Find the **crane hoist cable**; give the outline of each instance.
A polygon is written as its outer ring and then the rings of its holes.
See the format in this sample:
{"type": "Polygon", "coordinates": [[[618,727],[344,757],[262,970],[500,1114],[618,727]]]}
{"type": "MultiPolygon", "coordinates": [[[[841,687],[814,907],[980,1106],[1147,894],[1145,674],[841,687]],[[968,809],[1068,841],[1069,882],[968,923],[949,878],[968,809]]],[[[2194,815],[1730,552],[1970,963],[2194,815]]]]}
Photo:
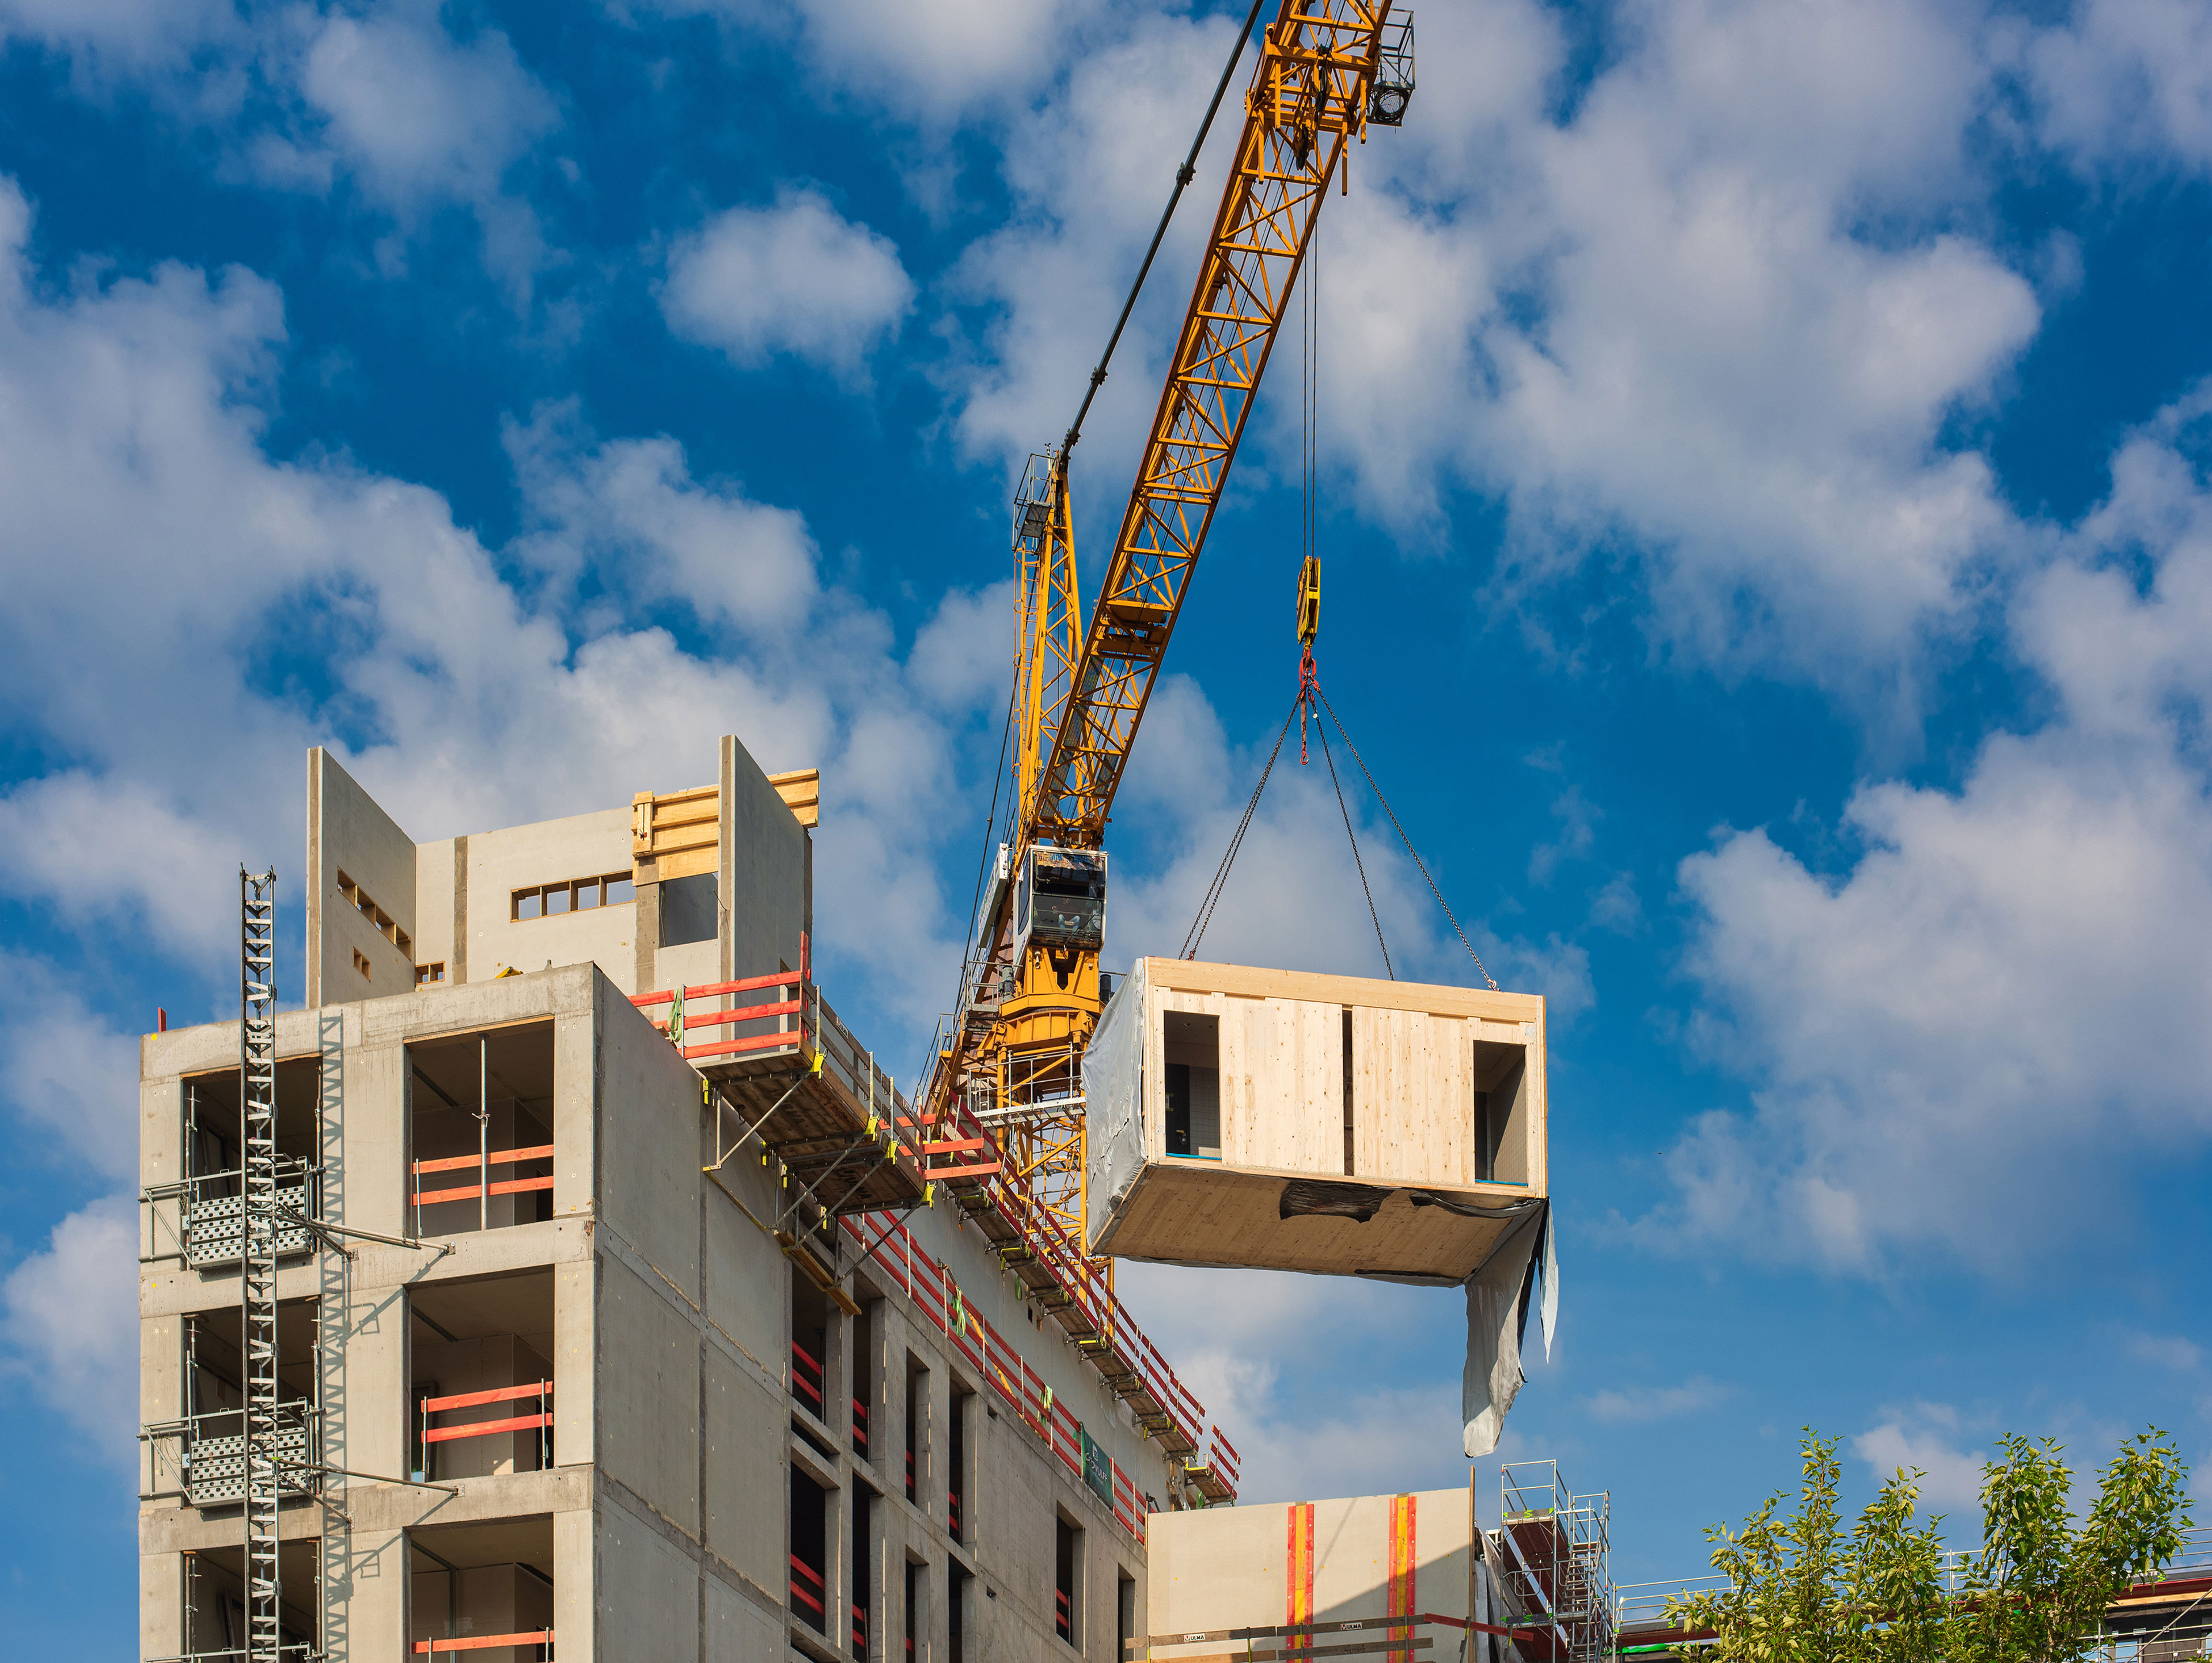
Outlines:
{"type": "MultiPolygon", "coordinates": [[[[1320,683],[1311,650],[1318,628],[1318,560],[1310,555],[1301,570],[1298,595],[1298,626],[1302,651],[1299,690],[1187,937],[1181,957],[1194,958],[1261,800],[1292,722],[1316,704],[1337,729],[1384,812],[1486,985],[1493,992],[1498,989],[1388,799],[1320,683]]],[[[1316,713],[1314,726],[1322,745],[1388,969],[1395,980],[1395,974],[1375,903],[1323,728],[1316,713]]]]}
{"type": "Polygon", "coordinates": [[[1097,391],[1108,375],[1108,367],[1184,191],[1195,176],[1195,163],[1266,0],[1254,0],[1184,161],[1178,168],[1174,186],[1099,362],[1091,373],[1083,400],[1062,440],[1062,455],[1070,454],[1080,438],[1081,428],[1097,391]]]}

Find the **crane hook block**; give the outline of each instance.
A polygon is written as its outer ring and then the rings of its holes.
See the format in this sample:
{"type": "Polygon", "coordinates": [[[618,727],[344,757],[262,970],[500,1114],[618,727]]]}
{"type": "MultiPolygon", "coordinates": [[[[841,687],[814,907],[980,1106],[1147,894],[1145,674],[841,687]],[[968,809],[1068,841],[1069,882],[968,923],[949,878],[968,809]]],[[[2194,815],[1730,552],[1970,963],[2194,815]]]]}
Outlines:
{"type": "Polygon", "coordinates": [[[1310,646],[1318,634],[1321,593],[1319,557],[1313,554],[1305,557],[1299,574],[1297,586],[1297,636],[1302,646],[1310,646]]]}

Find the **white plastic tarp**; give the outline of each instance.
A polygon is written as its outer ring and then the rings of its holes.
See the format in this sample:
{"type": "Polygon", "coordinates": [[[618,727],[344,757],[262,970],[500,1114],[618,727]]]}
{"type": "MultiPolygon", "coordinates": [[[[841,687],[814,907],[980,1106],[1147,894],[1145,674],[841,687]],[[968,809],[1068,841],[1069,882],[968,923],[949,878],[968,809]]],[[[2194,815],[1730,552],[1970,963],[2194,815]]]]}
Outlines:
{"type": "Polygon", "coordinates": [[[1505,1417],[1525,1380],[1520,1357],[1531,1285],[1540,1263],[1543,1288],[1540,1320],[1547,1361],[1557,1315],[1557,1260],[1551,1232],[1549,1203],[1545,1201],[1505,1233],[1483,1263],[1467,1281],[1468,1347],[1462,1388],[1465,1454],[1472,1459],[1490,1454],[1498,1447],[1505,1417]]]}
{"type": "Polygon", "coordinates": [[[1087,1186],[1092,1205],[1089,1247],[1095,1246],[1141,1174],[1144,1160],[1142,1114],[1143,1009],[1146,997],[1142,960],[1133,972],[1120,980],[1100,1019],[1085,1057],[1087,1186]]]}

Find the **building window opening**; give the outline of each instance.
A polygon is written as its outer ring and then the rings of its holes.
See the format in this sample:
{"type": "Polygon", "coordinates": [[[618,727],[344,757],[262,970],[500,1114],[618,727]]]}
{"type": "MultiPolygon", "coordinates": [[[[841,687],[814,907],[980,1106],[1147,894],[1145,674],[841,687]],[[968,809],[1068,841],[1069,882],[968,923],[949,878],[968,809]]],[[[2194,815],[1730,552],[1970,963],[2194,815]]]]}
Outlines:
{"type": "MultiPolygon", "coordinates": [[[[408,933],[364,892],[342,869],[336,873],[337,885],[341,896],[411,962],[413,944],[408,933]]],[[[357,962],[363,962],[357,952],[355,956],[357,962]]]]}
{"type": "Polygon", "coordinates": [[[823,1635],[828,1635],[827,1533],[828,1499],[823,1489],[795,1466],[790,1474],[789,1598],[791,1609],[798,1617],[823,1635]]]}
{"type": "Polygon", "coordinates": [[[1166,1154],[1210,1159],[1221,1159],[1218,1017],[1171,1011],[1164,1014],[1166,1109],[1165,1120],[1166,1154]]]}
{"type": "Polygon", "coordinates": [[[1472,1175],[1476,1182],[1528,1182],[1525,1047],[1479,1041],[1473,1047],[1472,1175]]]}
{"type": "Polygon", "coordinates": [[[418,1482],[435,1482],[545,1470],[554,1465],[554,1272],[549,1268],[489,1279],[420,1284],[408,1293],[410,1474],[418,1482]]]}
{"type": "Polygon", "coordinates": [[[1136,1585],[1133,1578],[1117,1567],[1116,1593],[1116,1630],[1115,1655],[1116,1659],[1127,1659],[1131,1643],[1136,1637],[1136,1585]]]}
{"type": "Polygon", "coordinates": [[[927,1564],[909,1559],[905,1564],[902,1605],[903,1631],[903,1652],[906,1663],[914,1663],[916,1655],[918,1637],[921,1629],[921,1605],[925,1596],[927,1564]]]}
{"type": "MultiPolygon", "coordinates": [[[[241,1313],[234,1308],[188,1315],[182,1325],[183,1376],[179,1418],[143,1428],[152,1468],[149,1491],[162,1495],[181,1495],[191,1505],[202,1508],[241,1503],[246,1491],[244,1403],[245,1364],[241,1351],[241,1313]]],[[[317,1302],[310,1300],[283,1302],[277,1311],[278,1400],[274,1453],[283,1496],[306,1496],[319,1490],[321,1460],[316,1369],[317,1302]]]]}
{"type": "Polygon", "coordinates": [[[963,1496],[969,1490],[967,1460],[969,1423],[972,1417],[975,1396],[970,1391],[955,1389],[948,1417],[947,1528],[954,1541],[968,1542],[969,1519],[963,1496]]]}
{"type": "Polygon", "coordinates": [[[794,1267],[792,1272],[790,1390],[794,1406],[805,1410],[818,1423],[828,1423],[828,1345],[830,1326],[830,1308],[825,1296],[811,1280],[794,1267]]]}
{"type": "Polygon", "coordinates": [[[908,1502],[919,1502],[920,1436],[928,1387],[928,1370],[909,1354],[908,1361],[905,1406],[904,1471],[905,1496],[908,1502]]]}
{"type": "Polygon", "coordinates": [[[511,921],[523,921],[633,902],[635,895],[632,874],[626,871],[528,886],[511,891],[511,921]]]}
{"type": "Polygon", "coordinates": [[[418,1235],[443,1235],[545,1221],[553,1216],[554,1024],[545,1022],[409,1046],[410,1141],[410,1214],[418,1235]]]}
{"type": "MultiPolygon", "coordinates": [[[[152,1215],[150,1253],[161,1258],[180,1257],[198,1269],[237,1264],[243,1251],[240,1151],[243,1138],[239,1072],[235,1068],[185,1078],[181,1086],[183,1177],[175,1183],[150,1187],[143,1193],[152,1215]]],[[[278,1207],[276,1248],[279,1258],[308,1253],[314,1242],[305,1220],[319,1217],[321,1060],[313,1056],[279,1061],[276,1075],[276,1174],[278,1207]]]]}
{"type": "Polygon", "coordinates": [[[949,1663],[968,1663],[966,1640],[967,1609],[972,1576],[956,1562],[947,1557],[947,1629],[949,1663]]]}
{"type": "Polygon", "coordinates": [[[373,968],[370,962],[364,954],[356,949],[352,950],[351,957],[354,969],[365,980],[373,980],[373,968]]]}
{"type": "Polygon", "coordinates": [[[871,1574],[874,1555],[872,1522],[875,1496],[863,1486],[856,1485],[851,1490],[852,1538],[851,1648],[853,1656],[865,1663],[869,1656],[874,1609],[874,1579],[871,1574]]]}
{"type": "Polygon", "coordinates": [[[415,974],[416,984],[418,987],[445,984],[447,980],[447,966],[444,961],[416,965],[415,974]]]}
{"type": "Polygon", "coordinates": [[[875,1397],[874,1349],[878,1326],[872,1319],[875,1303],[866,1306],[853,1323],[853,1393],[851,1406],[852,1446],[854,1456],[872,1462],[870,1442],[871,1414],[875,1397]]]}
{"type": "Polygon", "coordinates": [[[456,1654],[456,1663],[549,1663],[559,1654],[554,1623],[555,1571],[551,1515],[541,1514],[518,1519],[416,1528],[407,1533],[410,1656],[435,1659],[456,1654]]]}
{"type": "MultiPolygon", "coordinates": [[[[203,1548],[183,1554],[182,1640],[186,1658],[244,1658],[247,1644],[247,1605],[242,1546],[203,1548]]],[[[283,1540],[278,1546],[278,1655],[287,1663],[301,1663],[319,1654],[317,1614],[321,1606],[319,1587],[320,1541],[312,1538],[283,1540]]]]}
{"type": "Polygon", "coordinates": [[[1083,1532],[1056,1514],[1055,1523],[1054,1631],[1059,1637],[1079,1650],[1079,1613],[1078,1603],[1083,1532]]]}

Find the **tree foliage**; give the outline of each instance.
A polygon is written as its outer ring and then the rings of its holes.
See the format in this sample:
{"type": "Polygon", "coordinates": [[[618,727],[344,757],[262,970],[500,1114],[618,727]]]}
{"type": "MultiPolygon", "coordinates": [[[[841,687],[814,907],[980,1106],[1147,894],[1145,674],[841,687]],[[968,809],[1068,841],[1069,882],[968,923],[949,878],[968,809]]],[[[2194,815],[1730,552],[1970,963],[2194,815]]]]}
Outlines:
{"type": "Polygon", "coordinates": [[[1918,1514],[1920,1472],[1898,1469],[1846,1531],[1839,1506],[1839,1441],[1808,1431],[1802,1448],[1802,1479],[1795,1511],[1784,1514],[1787,1492],[1777,1492],[1736,1531],[1717,1524],[1706,1531],[1723,1587],[1668,1600],[1667,1617],[1685,1632],[1711,1631],[1716,1638],[1699,1663],[2070,1663],[2090,1651],[2109,1602],[2132,1581],[2154,1574],[2173,1558],[2191,1521],[2185,1491],[2187,1472],[2167,1435],[2153,1429],[2127,1441],[2100,1475],[2094,1502],[2078,1523],[2070,1510],[2073,1476],[2056,1441],[2005,1437],[1984,1470],[1982,1545],[1964,1556],[1945,1552],[1942,1516],[1918,1514]]]}

